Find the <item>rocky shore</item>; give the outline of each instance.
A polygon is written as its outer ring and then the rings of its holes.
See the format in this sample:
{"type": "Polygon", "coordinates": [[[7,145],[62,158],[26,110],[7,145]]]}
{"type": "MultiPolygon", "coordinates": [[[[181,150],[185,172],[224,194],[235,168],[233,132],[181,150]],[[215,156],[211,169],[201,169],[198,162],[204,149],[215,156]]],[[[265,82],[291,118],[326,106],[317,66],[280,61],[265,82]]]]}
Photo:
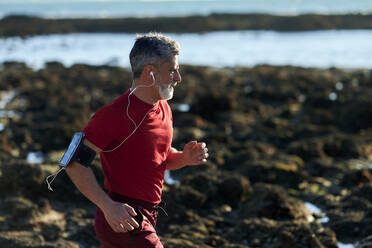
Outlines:
{"type": "MultiPolygon", "coordinates": [[[[162,205],[168,216],[159,211],[158,232],[165,247],[174,248],[191,247],[312,248],[337,248],[338,242],[353,243],[358,248],[372,248],[372,70],[312,69],[289,67],[258,66],[251,68],[219,68],[186,66],[182,67],[183,82],[176,88],[175,98],[170,101],[174,116],[174,146],[180,148],[191,138],[207,142],[211,158],[205,166],[185,168],[171,173],[177,183],[165,184],[162,205]],[[311,203],[321,210],[316,212],[310,209],[311,203]]],[[[54,192],[48,191],[44,178],[58,169],[57,163],[74,132],[82,129],[93,112],[125,91],[130,85],[131,73],[127,70],[119,67],[78,65],[67,68],[60,63],[48,63],[44,69],[35,71],[20,63],[3,63],[0,69],[0,93],[13,92],[14,96],[2,107],[0,121],[3,126],[0,136],[0,247],[100,247],[93,228],[95,208],[75,188],[63,171],[53,184],[54,192]],[[26,159],[30,152],[41,152],[44,157],[42,163],[31,163],[26,159]]],[[[103,180],[98,158],[92,168],[101,184],[103,180]]]]}
{"type": "Polygon", "coordinates": [[[372,14],[319,15],[321,14],[307,14],[292,16],[278,16],[277,15],[259,14],[213,14],[206,16],[170,17],[146,18],[103,18],[95,19],[91,18],[69,19],[45,19],[37,17],[27,16],[8,16],[0,20],[0,37],[10,37],[19,36],[24,37],[34,35],[76,33],[95,33],[99,32],[120,33],[143,33],[152,31],[176,33],[203,32],[227,30],[259,30],[292,31],[327,30],[346,29],[372,29],[372,14]]]}

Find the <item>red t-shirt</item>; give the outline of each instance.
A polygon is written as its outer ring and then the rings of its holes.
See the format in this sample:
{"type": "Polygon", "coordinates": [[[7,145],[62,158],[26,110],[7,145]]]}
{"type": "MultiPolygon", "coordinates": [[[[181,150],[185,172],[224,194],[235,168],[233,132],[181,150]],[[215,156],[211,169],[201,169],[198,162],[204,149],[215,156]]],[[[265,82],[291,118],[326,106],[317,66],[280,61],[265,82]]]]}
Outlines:
{"type": "MultiPolygon", "coordinates": [[[[132,94],[130,97],[129,115],[138,125],[148,111],[152,109],[146,117],[141,125],[131,137],[117,149],[111,152],[102,152],[100,155],[104,177],[104,185],[106,189],[128,197],[138,199],[157,204],[161,201],[161,192],[164,179],[165,164],[171,145],[173,129],[172,128],[172,115],[170,107],[166,101],[160,101],[152,105],[144,102],[132,94]]],[[[104,151],[113,149],[119,145],[134,130],[135,126],[126,114],[126,110],[128,103],[128,95],[130,91],[127,92],[115,99],[112,103],[101,108],[93,115],[88,124],[83,131],[86,135],[87,140],[104,151]]]]}

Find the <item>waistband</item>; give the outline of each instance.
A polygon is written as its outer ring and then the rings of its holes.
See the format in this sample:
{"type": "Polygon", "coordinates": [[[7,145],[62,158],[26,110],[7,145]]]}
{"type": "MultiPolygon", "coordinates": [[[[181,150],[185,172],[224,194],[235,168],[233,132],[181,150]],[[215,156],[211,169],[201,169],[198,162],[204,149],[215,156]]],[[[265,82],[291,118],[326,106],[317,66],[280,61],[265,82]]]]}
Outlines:
{"type": "Polygon", "coordinates": [[[111,191],[107,193],[113,200],[118,201],[124,203],[128,203],[126,204],[131,205],[140,206],[148,210],[153,211],[151,210],[156,210],[156,206],[157,208],[158,204],[151,203],[143,200],[131,198],[111,191]]]}

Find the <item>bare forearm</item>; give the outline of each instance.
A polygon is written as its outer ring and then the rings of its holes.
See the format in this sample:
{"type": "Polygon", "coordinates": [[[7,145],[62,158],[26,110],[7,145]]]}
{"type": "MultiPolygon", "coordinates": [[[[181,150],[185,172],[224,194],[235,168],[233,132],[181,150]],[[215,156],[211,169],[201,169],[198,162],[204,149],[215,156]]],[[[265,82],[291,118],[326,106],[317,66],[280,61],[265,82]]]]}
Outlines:
{"type": "Polygon", "coordinates": [[[176,149],[172,147],[170,150],[169,154],[166,161],[166,169],[169,170],[174,170],[179,169],[187,165],[185,163],[184,161],[183,152],[176,149]]]}
{"type": "Polygon", "coordinates": [[[181,168],[187,165],[190,166],[195,166],[203,164],[205,164],[209,155],[208,153],[208,149],[206,148],[206,144],[203,142],[198,143],[197,141],[189,141],[184,147],[182,152],[176,150],[175,148],[171,147],[166,162],[166,169],[171,170],[173,170],[181,168]]]}
{"type": "Polygon", "coordinates": [[[100,208],[103,209],[111,200],[107,194],[103,190],[98,183],[92,170],[81,165],[73,161],[69,166],[66,167],[66,171],[70,178],[81,193],[85,195],[86,197],[100,208]]]}

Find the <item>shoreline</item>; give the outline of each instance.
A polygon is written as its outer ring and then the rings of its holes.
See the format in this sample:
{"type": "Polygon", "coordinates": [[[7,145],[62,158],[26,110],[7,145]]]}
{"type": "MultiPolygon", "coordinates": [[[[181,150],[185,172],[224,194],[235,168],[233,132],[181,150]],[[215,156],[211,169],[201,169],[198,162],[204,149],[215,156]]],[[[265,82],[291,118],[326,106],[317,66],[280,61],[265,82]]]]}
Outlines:
{"type": "Polygon", "coordinates": [[[48,19],[33,16],[13,15],[8,16],[0,20],[0,37],[12,37],[17,36],[24,37],[36,35],[51,34],[84,33],[141,33],[153,31],[172,33],[199,33],[215,31],[236,30],[266,30],[286,32],[326,30],[331,30],[372,29],[372,14],[336,14],[332,15],[312,14],[304,14],[293,16],[288,16],[253,13],[251,14],[213,14],[206,16],[199,15],[183,17],[132,18],[108,18],[104,19],[100,18],[95,19],[91,18],[48,19]]]}
{"type": "MultiPolygon", "coordinates": [[[[214,71],[225,70],[240,70],[253,69],[263,67],[271,67],[281,69],[287,69],[291,68],[296,69],[316,71],[329,71],[336,70],[343,71],[347,73],[352,73],[368,71],[372,71],[372,68],[364,67],[346,67],[334,66],[326,67],[304,66],[287,64],[287,65],[266,64],[266,63],[245,66],[241,65],[231,66],[217,66],[198,64],[189,64],[185,63],[180,65],[180,67],[191,68],[199,68],[206,69],[214,71]]],[[[131,70],[130,66],[111,65],[107,63],[98,64],[80,63],[76,63],[69,65],[67,65],[60,61],[46,61],[42,67],[35,67],[23,61],[9,60],[7,61],[0,62],[0,72],[4,70],[7,66],[13,67],[14,65],[17,67],[26,68],[35,72],[48,69],[49,65],[57,65],[62,67],[66,69],[71,69],[77,66],[82,66],[90,68],[118,68],[129,71],[131,70]]]]}

